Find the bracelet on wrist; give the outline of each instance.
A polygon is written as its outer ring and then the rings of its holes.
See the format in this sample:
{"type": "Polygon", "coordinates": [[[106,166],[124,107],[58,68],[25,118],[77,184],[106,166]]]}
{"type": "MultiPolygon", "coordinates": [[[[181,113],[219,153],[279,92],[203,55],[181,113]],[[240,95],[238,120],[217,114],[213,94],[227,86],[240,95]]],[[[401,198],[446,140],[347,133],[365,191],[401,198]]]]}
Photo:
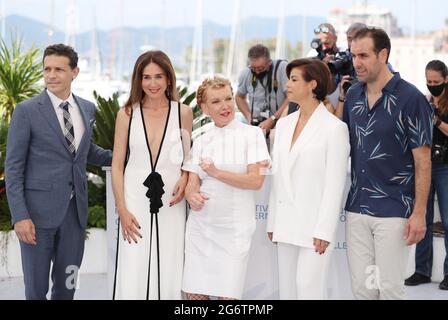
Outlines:
{"type": "Polygon", "coordinates": [[[345,98],[342,98],[340,97],[338,98],[339,102],[345,102],[345,98]]]}

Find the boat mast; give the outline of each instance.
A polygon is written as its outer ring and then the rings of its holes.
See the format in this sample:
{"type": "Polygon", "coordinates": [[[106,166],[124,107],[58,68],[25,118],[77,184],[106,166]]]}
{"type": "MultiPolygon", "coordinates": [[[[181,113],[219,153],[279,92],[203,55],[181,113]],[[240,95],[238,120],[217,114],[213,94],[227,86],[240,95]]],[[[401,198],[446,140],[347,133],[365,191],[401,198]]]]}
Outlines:
{"type": "Polygon", "coordinates": [[[240,18],[240,0],[234,0],[234,9],[233,13],[231,33],[230,37],[228,50],[227,54],[226,63],[225,74],[228,79],[231,79],[234,64],[235,54],[236,43],[238,38],[238,33],[240,18]]]}
{"type": "Polygon", "coordinates": [[[2,40],[4,40],[5,42],[6,30],[6,13],[5,4],[4,0],[0,0],[0,10],[1,28],[1,33],[0,33],[2,40]]]}
{"type": "Polygon", "coordinates": [[[199,75],[202,75],[202,69],[203,31],[203,0],[197,0],[196,23],[195,22],[194,36],[191,57],[191,62],[189,80],[189,86],[193,85],[199,75]]]}
{"type": "Polygon", "coordinates": [[[285,59],[286,50],[285,45],[285,38],[284,34],[285,30],[285,0],[280,0],[279,7],[279,15],[277,29],[276,45],[275,56],[276,59],[285,59]]]}

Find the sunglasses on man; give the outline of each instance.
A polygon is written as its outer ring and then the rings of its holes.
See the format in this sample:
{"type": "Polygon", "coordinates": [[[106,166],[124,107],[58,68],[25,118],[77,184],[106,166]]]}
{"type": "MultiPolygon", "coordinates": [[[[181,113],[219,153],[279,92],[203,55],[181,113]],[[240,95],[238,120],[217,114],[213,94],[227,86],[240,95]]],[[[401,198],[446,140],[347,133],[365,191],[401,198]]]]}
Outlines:
{"type": "Polygon", "coordinates": [[[320,26],[322,27],[318,27],[314,29],[314,33],[316,34],[321,33],[329,33],[330,31],[330,29],[329,28],[325,26],[320,26]]]}

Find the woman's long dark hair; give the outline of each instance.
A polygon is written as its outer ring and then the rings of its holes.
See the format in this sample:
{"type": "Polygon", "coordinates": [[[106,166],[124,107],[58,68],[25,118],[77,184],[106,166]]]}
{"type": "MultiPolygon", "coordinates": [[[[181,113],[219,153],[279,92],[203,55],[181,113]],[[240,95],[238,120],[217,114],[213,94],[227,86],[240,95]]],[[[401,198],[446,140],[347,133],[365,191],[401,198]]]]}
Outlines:
{"type": "MultiPolygon", "coordinates": [[[[427,65],[425,69],[425,71],[431,70],[432,71],[439,72],[444,79],[445,82],[448,75],[448,69],[444,62],[443,62],[439,60],[431,60],[427,65]]],[[[443,115],[447,115],[448,113],[448,83],[445,83],[445,86],[444,91],[439,101],[438,108],[439,112],[443,115]]]]}
{"type": "Polygon", "coordinates": [[[126,113],[129,114],[133,105],[141,102],[145,94],[142,88],[142,77],[144,68],[151,63],[157,64],[164,72],[167,78],[168,86],[165,93],[169,101],[178,101],[178,95],[176,85],[176,77],[174,69],[168,56],[164,52],[157,50],[152,51],[148,51],[139,56],[135,64],[132,77],[130,95],[125,105],[126,113]]]}

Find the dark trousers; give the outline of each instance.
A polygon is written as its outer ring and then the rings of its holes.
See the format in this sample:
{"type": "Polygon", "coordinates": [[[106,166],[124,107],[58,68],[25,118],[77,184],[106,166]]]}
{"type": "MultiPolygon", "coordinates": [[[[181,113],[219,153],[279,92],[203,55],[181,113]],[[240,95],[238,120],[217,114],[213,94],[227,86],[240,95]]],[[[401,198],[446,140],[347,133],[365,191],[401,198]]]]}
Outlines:
{"type": "Polygon", "coordinates": [[[446,253],[444,261],[444,269],[443,267],[444,276],[448,276],[448,164],[442,164],[432,163],[432,181],[429,196],[426,217],[427,230],[424,239],[419,242],[416,247],[416,272],[423,275],[431,277],[433,262],[433,230],[432,230],[434,214],[434,202],[435,194],[437,193],[438,202],[442,223],[445,231],[444,236],[445,249],[446,253]]]}
{"type": "Polygon", "coordinates": [[[64,219],[61,225],[57,228],[46,229],[36,228],[36,237],[37,245],[31,245],[20,242],[25,286],[25,295],[27,300],[46,300],[46,296],[49,288],[49,278],[51,262],[53,263],[51,275],[53,284],[51,295],[51,300],[72,300],[76,289],[78,271],[81,264],[84,250],[85,231],[80,225],[77,212],[75,196],[71,200],[64,219]]]}

